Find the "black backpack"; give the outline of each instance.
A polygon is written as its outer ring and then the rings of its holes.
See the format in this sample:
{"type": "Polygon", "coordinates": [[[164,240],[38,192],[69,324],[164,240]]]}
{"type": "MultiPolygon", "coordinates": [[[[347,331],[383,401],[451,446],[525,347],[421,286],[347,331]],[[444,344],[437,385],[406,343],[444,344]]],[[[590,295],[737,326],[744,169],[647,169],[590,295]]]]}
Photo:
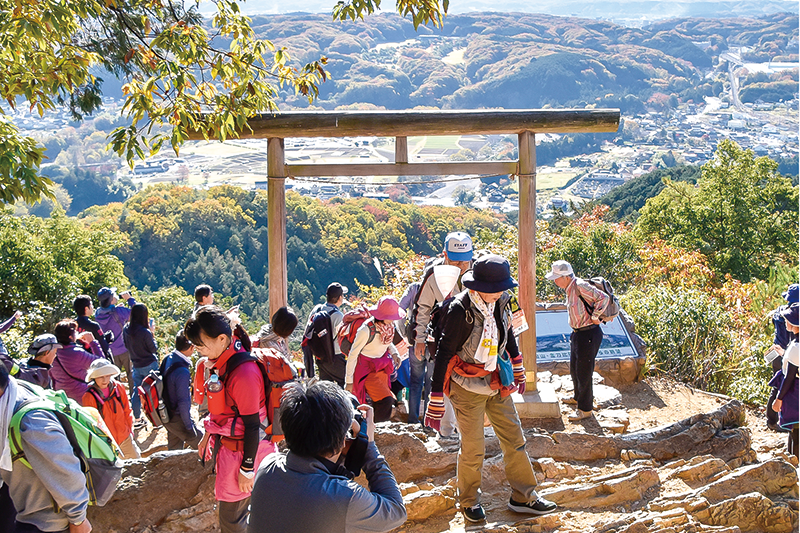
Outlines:
{"type": "MultiPolygon", "coordinates": [[[[432,348],[431,353],[435,355],[438,350],[438,346],[443,332],[444,322],[444,316],[446,315],[451,304],[460,295],[465,293],[463,292],[436,303],[431,313],[430,321],[428,325],[428,333],[433,339],[432,343],[428,343],[432,348]]],[[[466,306],[466,314],[467,322],[471,324],[473,321],[472,313],[469,306],[466,306]]]]}
{"type": "Polygon", "coordinates": [[[332,323],[330,315],[330,311],[321,306],[316,306],[312,313],[303,336],[302,346],[307,346],[317,360],[326,363],[332,362],[334,358],[334,349],[333,340],[335,332],[332,331],[332,323]]]}

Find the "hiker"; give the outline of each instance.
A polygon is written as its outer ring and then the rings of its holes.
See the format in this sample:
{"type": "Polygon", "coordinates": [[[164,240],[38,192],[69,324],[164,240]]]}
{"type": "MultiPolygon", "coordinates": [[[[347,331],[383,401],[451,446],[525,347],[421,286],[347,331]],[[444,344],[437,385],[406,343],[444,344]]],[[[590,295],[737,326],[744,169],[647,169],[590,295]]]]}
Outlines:
{"type": "Polygon", "coordinates": [[[152,370],[157,370],[159,366],[157,354],[158,349],[153,335],[154,331],[154,323],[149,319],[147,305],[140,303],[135,303],[131,309],[130,320],[123,330],[123,336],[126,349],[129,354],[133,377],[133,391],[131,395],[131,401],[135,420],[134,429],[142,429],[146,424],[141,412],[141,400],[137,389],[152,370]]]}
{"type": "Polygon", "coordinates": [[[95,319],[104,332],[111,332],[115,339],[109,344],[114,364],[125,371],[130,398],[134,397],[135,391],[130,356],[124,342],[123,330],[130,317],[130,309],[136,304],[136,300],[132,297],[130,291],[124,291],[121,296],[128,306],[117,305],[119,299],[116,288],[102,287],[97,294],[100,307],[95,313],[95,319]]]}
{"type": "Polygon", "coordinates": [[[262,348],[271,348],[282,354],[287,361],[291,362],[291,354],[288,344],[288,339],[297,327],[299,321],[291,307],[281,307],[275,312],[271,318],[271,323],[263,326],[259,331],[258,336],[257,347],[262,348]]]}
{"type": "Polygon", "coordinates": [[[538,496],[535,490],[537,483],[530,461],[525,451],[525,438],[511,395],[515,391],[525,393],[525,370],[513,333],[509,303],[511,296],[507,291],[518,285],[511,276],[509,261],[499,255],[486,255],[476,261],[472,270],[463,275],[462,280],[466,288],[451,301],[443,317],[442,331],[436,354],[431,396],[425,418],[425,424],[436,429],[444,413],[444,394],[450,397],[461,435],[457,466],[457,485],[461,509],[467,521],[478,522],[486,518],[480,499],[481,472],[485,454],[484,431],[484,416],[488,417],[498,438],[503,455],[506,476],[513,491],[507,507],[512,511],[540,515],[554,511],[557,505],[538,496]]]}
{"type": "MultiPolygon", "coordinates": [[[[458,231],[447,234],[444,242],[443,259],[434,261],[427,265],[409,319],[409,344],[414,346],[411,362],[411,385],[409,389],[409,411],[413,411],[414,406],[419,407],[422,390],[431,390],[426,381],[431,381],[431,375],[426,372],[434,356],[434,348],[427,341],[432,312],[438,302],[442,302],[452,295],[462,291],[461,276],[471,267],[473,258],[473,245],[471,237],[467,233],[458,231]],[[460,271],[456,282],[447,293],[443,293],[433,268],[439,264],[457,267],[460,271]]],[[[456,433],[455,420],[449,403],[449,399],[445,398],[445,415],[440,426],[442,436],[449,437],[456,433]]]]}
{"type": "Polygon", "coordinates": [[[34,400],[36,396],[9,376],[5,367],[0,364],[0,475],[16,510],[16,519],[4,505],[0,524],[15,521],[16,533],[56,532],[87,533],[93,530],[86,516],[89,499],[85,475],[63,428],[53,412],[41,409],[33,409],[23,416],[20,426],[21,445],[30,468],[18,460],[12,462],[8,432],[10,422],[14,412],[21,407],[24,402],[34,400]]]}
{"type": "Polygon", "coordinates": [[[255,467],[267,455],[275,450],[275,445],[264,437],[261,424],[267,420],[266,402],[262,374],[257,362],[244,348],[240,339],[234,336],[231,320],[222,309],[215,306],[201,306],[186,324],[183,332],[194,345],[198,353],[210,362],[211,375],[205,386],[210,415],[204,419],[205,433],[199,445],[199,453],[202,460],[214,459],[216,472],[215,489],[221,533],[245,532],[255,467]]]}
{"type": "Polygon", "coordinates": [[[313,353],[308,346],[303,346],[304,360],[308,378],[314,377],[314,362],[316,362],[320,380],[333,381],[344,387],[346,361],[335,334],[339,330],[343,317],[340,307],[344,302],[345,289],[341,284],[334,282],[327,287],[326,294],[326,303],[317,305],[310,314],[306,331],[306,335],[315,315],[319,312],[328,312],[330,319],[331,327],[328,333],[332,343],[332,356],[313,353]]]}
{"type": "Polygon", "coordinates": [[[395,399],[392,389],[391,377],[394,371],[394,360],[397,356],[397,351],[393,343],[395,331],[394,321],[405,317],[405,313],[399,306],[399,302],[392,296],[385,296],[380,298],[376,306],[368,308],[371,318],[362,323],[358,329],[347,358],[345,380],[345,389],[354,394],[360,403],[367,404],[367,397],[371,398],[375,422],[381,422],[390,420],[395,399]]]}
{"type": "MultiPolygon", "coordinates": [[[[421,424],[420,415],[420,404],[423,403],[423,416],[427,405],[427,399],[430,393],[430,386],[433,369],[433,363],[432,358],[425,357],[418,359],[415,355],[415,344],[412,337],[407,335],[406,339],[409,345],[408,350],[408,357],[410,365],[408,407],[408,424],[421,424]]],[[[409,284],[399,302],[400,306],[406,313],[407,320],[399,325],[401,331],[409,332],[409,323],[414,301],[421,285],[420,280],[409,284]]]]}
{"type": "Polygon", "coordinates": [[[195,311],[200,307],[207,305],[214,305],[214,295],[213,290],[210,285],[206,284],[201,284],[196,287],[194,291],[195,302],[195,311]]]}
{"type": "Polygon", "coordinates": [[[194,347],[181,330],[175,337],[175,349],[161,362],[160,369],[164,390],[164,400],[170,420],[164,424],[168,439],[168,450],[179,450],[187,447],[196,449],[204,433],[195,424],[190,412],[191,404],[191,358],[194,347]]]}
{"type": "Polygon", "coordinates": [[[772,404],[772,408],[779,414],[779,421],[780,427],[790,430],[787,443],[787,450],[790,455],[798,456],[798,443],[800,435],[798,431],[798,404],[799,400],[798,389],[798,368],[800,364],[800,345],[798,345],[798,333],[800,333],[800,321],[799,316],[800,304],[794,303],[784,309],[781,314],[784,319],[789,336],[790,341],[782,357],[782,367],[774,376],[768,385],[778,388],[778,392],[772,404]]]}
{"type": "Polygon", "coordinates": [[[99,358],[106,359],[99,344],[94,338],[91,332],[86,331],[78,335],[77,330],[78,326],[76,321],[69,319],[64,319],[57,324],[54,331],[57,342],[62,346],[58,350],[50,372],[53,384],[53,389],[64,391],[68,397],[80,404],[85,393],[88,389],[88,385],[85,380],[87,370],[92,362],[99,358]],[[75,341],[79,339],[90,347],[91,352],[86,350],[75,341]]]}
{"type": "MultiPolygon", "coordinates": [[[[782,295],[787,303],[778,307],[772,314],[772,319],[774,327],[774,341],[769,351],[774,351],[780,356],[774,358],[771,362],[773,370],[773,374],[782,369],[782,358],[789,343],[790,337],[782,312],[786,309],[793,303],[797,303],[799,299],[800,285],[795,283],[790,285],[782,295]]],[[[778,424],[778,413],[772,409],[772,405],[777,397],[778,391],[778,387],[772,387],[771,393],[767,402],[766,409],[767,426],[774,431],[781,432],[787,431],[778,424]]]]}
{"type": "Polygon", "coordinates": [[[575,276],[572,266],[567,261],[559,260],[552,264],[551,272],[545,275],[546,279],[552,281],[560,288],[566,291],[566,302],[569,324],[573,331],[570,337],[570,373],[573,384],[573,398],[564,401],[569,404],[576,405],[576,411],[567,418],[573,423],[592,416],[594,398],[592,378],[595,366],[595,360],[603,339],[600,317],[611,301],[610,297],[584,280],[575,276]]]}
{"type": "Polygon", "coordinates": [[[76,321],[78,324],[78,332],[89,331],[93,334],[94,338],[99,342],[105,356],[109,361],[113,361],[109,341],[109,337],[113,342],[113,332],[106,336],[98,322],[93,321],[90,317],[94,314],[95,311],[91,297],[87,295],[79,295],[73,301],[73,310],[77,313],[76,321]]]}
{"type": "Polygon", "coordinates": [[[123,385],[114,378],[120,375],[121,371],[117,366],[105,359],[96,359],[90,366],[87,372],[86,380],[89,385],[87,392],[82,397],[82,406],[96,408],[123,454],[123,459],[137,459],[141,457],[141,452],[133,435],[133,424],[134,420],[128,395],[123,385]]]}
{"type": "Polygon", "coordinates": [[[58,349],[62,347],[57,341],[56,337],[51,334],[43,334],[36,337],[26,351],[33,356],[19,365],[20,369],[17,373],[12,369],[10,374],[17,379],[21,379],[39,386],[45,389],[53,389],[53,384],[50,375],[50,370],[57,354],[58,349]]]}
{"type": "Polygon", "coordinates": [[[380,455],[374,441],[373,409],[361,404],[358,409],[365,420],[366,445],[363,467],[369,489],[353,481],[353,474],[341,464],[349,430],[356,434],[361,431],[354,419],[354,408],[347,394],[334,384],[322,381],[309,386],[305,383],[290,384],[285,392],[280,419],[285,436],[288,453],[272,453],[260,465],[253,490],[251,512],[248,533],[321,533],[355,531],[388,532],[403,524],[407,516],[399,486],[385,459],[380,455]]]}

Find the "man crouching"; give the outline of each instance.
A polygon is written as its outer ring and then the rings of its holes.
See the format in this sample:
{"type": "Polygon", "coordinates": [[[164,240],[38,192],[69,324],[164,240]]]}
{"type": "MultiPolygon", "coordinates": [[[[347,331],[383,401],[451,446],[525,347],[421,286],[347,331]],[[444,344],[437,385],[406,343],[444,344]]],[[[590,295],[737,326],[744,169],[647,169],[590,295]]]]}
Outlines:
{"type": "Polygon", "coordinates": [[[374,443],[374,424],[372,408],[363,404],[357,407],[366,423],[364,428],[355,420],[353,406],[347,394],[334,383],[324,381],[308,386],[302,383],[293,384],[284,393],[280,420],[289,453],[273,453],[264,460],[258,469],[252,494],[248,533],[320,533],[368,531],[372,532],[389,531],[403,524],[407,516],[400,491],[393,474],[374,443]],[[366,433],[367,444],[362,466],[369,485],[369,491],[353,481],[353,473],[343,465],[345,445],[350,431],[355,435],[366,433]]]}

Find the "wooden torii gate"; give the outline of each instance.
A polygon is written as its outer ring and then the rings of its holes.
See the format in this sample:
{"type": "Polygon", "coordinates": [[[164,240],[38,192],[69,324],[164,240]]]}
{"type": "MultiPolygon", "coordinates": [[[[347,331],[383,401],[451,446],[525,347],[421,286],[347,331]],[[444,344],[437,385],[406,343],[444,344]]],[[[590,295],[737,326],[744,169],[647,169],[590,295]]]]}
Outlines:
{"type": "MultiPolygon", "coordinates": [[[[535,133],[592,133],[617,131],[620,119],[619,109],[573,109],[567,110],[452,110],[283,112],[256,116],[249,121],[250,131],[240,131],[240,138],[268,138],[268,211],[269,245],[268,253],[270,314],[288,303],[285,185],[286,177],[469,175],[517,174],[519,180],[519,301],[531,327],[519,337],[526,370],[527,390],[526,397],[537,396],[518,405],[521,416],[560,416],[557,404],[551,409],[538,410],[532,405],[538,402],[536,371],[536,326],[535,322],[536,298],[536,176],[535,133]],[[418,136],[512,134],[518,134],[519,161],[408,163],[407,137],[418,136]],[[287,165],[285,161],[284,138],[332,138],[364,136],[395,137],[395,163],[366,163],[287,165]]],[[[191,140],[203,140],[201,135],[193,134],[191,140]]]]}

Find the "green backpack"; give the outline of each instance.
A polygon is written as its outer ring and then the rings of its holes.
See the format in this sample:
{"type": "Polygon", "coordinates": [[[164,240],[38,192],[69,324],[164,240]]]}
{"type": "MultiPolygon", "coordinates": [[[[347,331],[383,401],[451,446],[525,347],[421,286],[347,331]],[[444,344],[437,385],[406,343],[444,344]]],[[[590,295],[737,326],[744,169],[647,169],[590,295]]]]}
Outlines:
{"type": "Polygon", "coordinates": [[[121,452],[113,439],[87,408],[82,407],[67,397],[64,391],[46,390],[29,383],[18,381],[18,385],[33,393],[35,397],[23,402],[11,418],[8,435],[13,460],[19,460],[29,468],[33,468],[26,459],[22,445],[20,427],[23,417],[33,409],[52,411],[61,424],[85,475],[90,505],[104,506],[113,495],[122,473],[121,452]]]}

